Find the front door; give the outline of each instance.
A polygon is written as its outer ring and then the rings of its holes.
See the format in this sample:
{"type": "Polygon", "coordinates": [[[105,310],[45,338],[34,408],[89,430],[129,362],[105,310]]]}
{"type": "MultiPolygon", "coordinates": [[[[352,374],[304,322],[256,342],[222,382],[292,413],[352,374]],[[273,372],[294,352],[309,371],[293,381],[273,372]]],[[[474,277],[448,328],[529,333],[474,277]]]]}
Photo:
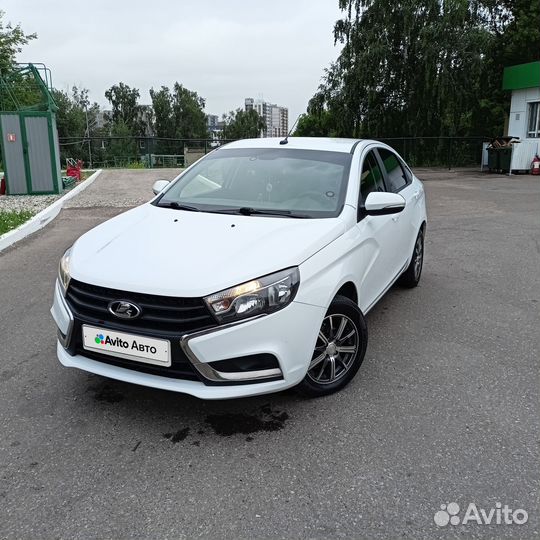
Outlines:
{"type": "Polygon", "coordinates": [[[385,148],[378,148],[377,153],[379,157],[381,167],[385,176],[386,191],[397,193],[404,197],[406,204],[403,211],[392,216],[392,219],[396,225],[394,241],[396,245],[396,253],[398,256],[395,263],[395,272],[398,273],[405,267],[412,253],[414,243],[418,232],[415,228],[415,208],[417,200],[418,188],[412,185],[412,175],[402,163],[398,156],[393,152],[385,148]]]}
{"type": "MultiPolygon", "coordinates": [[[[357,279],[360,284],[359,297],[359,305],[363,312],[367,312],[371,307],[389,287],[399,271],[400,267],[399,225],[394,215],[365,216],[360,209],[357,226],[358,238],[362,238],[362,245],[358,247],[358,262],[357,267],[360,274],[357,279]]],[[[359,209],[363,207],[367,195],[373,191],[387,191],[381,165],[374,151],[370,149],[364,157],[361,172],[359,203],[359,209]]]]}

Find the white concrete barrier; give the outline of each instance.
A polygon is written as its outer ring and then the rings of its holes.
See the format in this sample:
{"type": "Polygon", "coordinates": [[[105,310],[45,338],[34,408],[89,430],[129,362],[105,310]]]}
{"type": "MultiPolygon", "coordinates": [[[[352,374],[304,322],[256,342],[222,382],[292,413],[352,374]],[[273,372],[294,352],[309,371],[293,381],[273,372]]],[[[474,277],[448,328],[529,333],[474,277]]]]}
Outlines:
{"type": "Polygon", "coordinates": [[[92,184],[102,172],[102,169],[99,169],[88,178],[49,206],[18,227],[0,236],[0,252],[15,243],[41,229],[53,220],[60,212],[64,204],[92,184]]]}

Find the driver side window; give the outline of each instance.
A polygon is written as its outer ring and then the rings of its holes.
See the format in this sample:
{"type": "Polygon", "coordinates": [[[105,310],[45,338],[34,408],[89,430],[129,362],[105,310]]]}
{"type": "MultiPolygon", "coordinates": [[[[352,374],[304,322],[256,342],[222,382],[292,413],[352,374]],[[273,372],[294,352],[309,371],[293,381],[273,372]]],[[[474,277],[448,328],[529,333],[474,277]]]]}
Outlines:
{"type": "Polygon", "coordinates": [[[382,192],[386,191],[384,185],[382,172],[373,151],[370,151],[365,157],[363,162],[360,183],[360,203],[365,202],[367,195],[374,191],[378,191],[382,192]]]}

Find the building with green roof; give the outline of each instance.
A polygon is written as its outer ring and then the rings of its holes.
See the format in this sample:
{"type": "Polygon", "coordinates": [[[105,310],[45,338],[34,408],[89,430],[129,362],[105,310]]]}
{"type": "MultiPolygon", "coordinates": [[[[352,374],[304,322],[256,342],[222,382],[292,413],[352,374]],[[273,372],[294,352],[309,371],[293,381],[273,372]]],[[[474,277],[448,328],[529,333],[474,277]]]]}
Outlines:
{"type": "Polygon", "coordinates": [[[540,153],[540,61],[511,66],[504,69],[503,78],[503,89],[511,92],[511,101],[507,135],[519,138],[522,142],[514,146],[512,161],[512,170],[524,170],[530,168],[530,164],[535,154],[540,153]]]}

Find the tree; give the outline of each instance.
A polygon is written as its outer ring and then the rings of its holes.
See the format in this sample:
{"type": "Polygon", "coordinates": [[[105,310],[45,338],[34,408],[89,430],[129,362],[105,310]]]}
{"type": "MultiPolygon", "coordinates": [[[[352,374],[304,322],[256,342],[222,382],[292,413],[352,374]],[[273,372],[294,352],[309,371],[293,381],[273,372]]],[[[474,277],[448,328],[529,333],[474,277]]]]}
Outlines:
{"type": "Polygon", "coordinates": [[[91,104],[88,97],[88,89],[79,89],[74,85],[71,90],[71,95],[67,92],[58,90],[53,90],[53,97],[58,107],[56,115],[56,120],[59,138],[78,137],[84,137],[87,129],[87,113],[88,115],[88,124],[91,132],[96,123],[99,110],[99,105],[96,103],[91,104]]]}
{"type": "Polygon", "coordinates": [[[294,135],[295,136],[315,137],[330,136],[336,136],[338,132],[333,125],[333,117],[328,110],[313,110],[309,104],[308,106],[308,112],[300,116],[294,135]]]}
{"type": "Polygon", "coordinates": [[[132,137],[131,128],[121,119],[120,119],[113,123],[111,129],[111,137],[109,145],[106,150],[105,155],[107,161],[113,161],[115,166],[126,166],[132,161],[137,159],[137,147],[136,142],[132,137]]]}
{"type": "Polygon", "coordinates": [[[191,139],[206,139],[208,135],[206,116],[204,112],[205,100],[195,92],[187,89],[176,81],[172,91],[166,86],[162,86],[160,90],[151,89],[150,93],[154,112],[154,124],[157,137],[164,138],[191,139]]]}
{"type": "Polygon", "coordinates": [[[206,115],[204,112],[205,100],[195,92],[189,90],[176,82],[173,89],[173,101],[172,103],[176,129],[176,138],[208,138],[208,133],[206,115]]]}
{"type": "Polygon", "coordinates": [[[508,105],[508,95],[501,91],[503,67],[536,59],[540,51],[540,3],[523,0],[446,0],[407,0],[400,2],[385,0],[338,0],[345,17],[335,23],[334,38],[344,46],[337,60],[326,70],[320,87],[308,105],[308,113],[297,131],[353,136],[389,137],[395,136],[485,135],[502,131],[505,110],[508,105]]]}
{"type": "Polygon", "coordinates": [[[8,72],[12,70],[15,63],[16,54],[22,50],[22,47],[32,40],[37,38],[37,33],[25,34],[19,23],[15,27],[9,22],[5,24],[2,20],[5,15],[4,11],[0,10],[0,75],[8,72]]]}
{"type": "Polygon", "coordinates": [[[222,136],[225,139],[255,138],[260,136],[262,130],[264,130],[266,126],[264,119],[253,109],[245,111],[239,108],[235,111],[231,111],[228,115],[223,115],[224,127],[223,125],[222,136]]]}
{"type": "MultiPolygon", "coordinates": [[[[61,142],[61,161],[69,157],[89,162],[90,155],[89,150],[89,141],[87,137],[97,136],[99,131],[97,127],[97,117],[100,109],[97,103],[90,103],[87,89],[73,86],[70,93],[59,90],[52,90],[53,97],[58,107],[56,114],[56,121],[59,138],[61,142]]],[[[95,144],[92,152],[94,162],[97,158],[95,144]]]]}
{"type": "Polygon", "coordinates": [[[112,111],[111,120],[113,124],[118,124],[122,123],[130,129],[132,135],[144,135],[144,128],[140,121],[140,108],[138,101],[140,94],[138,89],[131,87],[121,82],[108,89],[105,93],[106,99],[111,103],[112,111]]]}
{"type": "Polygon", "coordinates": [[[16,110],[18,105],[22,106],[33,105],[40,102],[42,97],[39,90],[32,77],[26,76],[26,77],[14,72],[16,65],[16,54],[22,50],[23,46],[38,36],[34,33],[32,34],[25,34],[20,25],[14,27],[10,22],[4,23],[3,20],[5,13],[0,9],[0,76],[10,76],[11,91],[15,90],[13,94],[5,92],[4,89],[0,88],[0,110],[16,110]],[[11,97],[15,95],[15,100],[11,97]]]}
{"type": "Polygon", "coordinates": [[[469,112],[476,102],[475,86],[481,67],[482,55],[490,36],[481,25],[479,10],[470,6],[466,0],[450,0],[442,3],[437,0],[409,1],[396,3],[385,0],[340,0],[340,7],[346,10],[346,17],[335,24],[334,38],[345,45],[338,59],[328,70],[312,108],[319,116],[325,110],[330,111],[340,135],[385,137],[407,135],[452,135],[467,134],[469,126],[469,112]]]}
{"type": "Polygon", "coordinates": [[[151,89],[150,93],[154,115],[154,130],[157,136],[161,138],[174,138],[175,134],[175,124],[173,115],[172,98],[168,87],[162,86],[160,90],[151,89]]]}

